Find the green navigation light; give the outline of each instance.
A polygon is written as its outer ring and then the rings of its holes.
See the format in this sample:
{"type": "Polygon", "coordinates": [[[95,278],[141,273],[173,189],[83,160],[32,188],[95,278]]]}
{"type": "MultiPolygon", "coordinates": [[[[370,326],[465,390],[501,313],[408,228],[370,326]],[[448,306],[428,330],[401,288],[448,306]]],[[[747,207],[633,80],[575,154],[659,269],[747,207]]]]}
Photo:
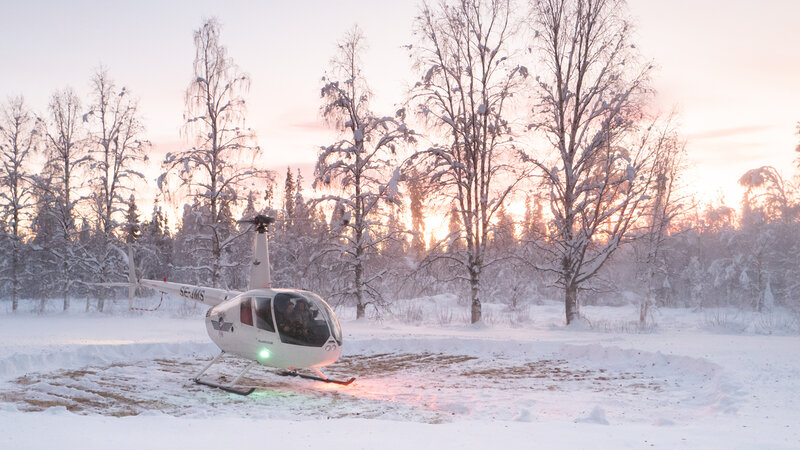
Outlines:
{"type": "Polygon", "coordinates": [[[271,355],[269,350],[265,348],[259,352],[259,358],[264,359],[268,359],[270,356],[271,355]]]}

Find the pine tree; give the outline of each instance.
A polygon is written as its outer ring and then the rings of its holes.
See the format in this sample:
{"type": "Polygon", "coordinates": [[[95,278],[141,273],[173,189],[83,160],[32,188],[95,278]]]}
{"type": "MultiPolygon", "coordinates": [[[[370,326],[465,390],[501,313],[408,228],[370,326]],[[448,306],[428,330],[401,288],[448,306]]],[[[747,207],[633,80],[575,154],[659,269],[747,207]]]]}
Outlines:
{"type": "Polygon", "coordinates": [[[169,234],[167,218],[164,214],[162,209],[158,201],[156,199],[153,209],[150,222],[148,226],[154,236],[159,237],[159,238],[169,234]]]}
{"type": "Polygon", "coordinates": [[[322,230],[315,230],[315,219],[314,212],[309,206],[303,195],[303,178],[299,169],[297,169],[295,181],[295,195],[293,201],[294,205],[293,208],[294,216],[296,219],[294,226],[297,235],[312,235],[322,230]]]}
{"type": "Polygon", "coordinates": [[[157,198],[150,219],[145,223],[135,246],[139,251],[141,258],[139,263],[145,272],[140,275],[145,278],[158,279],[165,277],[172,278],[171,268],[173,257],[173,239],[170,232],[167,219],[157,198]]]}
{"type": "Polygon", "coordinates": [[[411,247],[414,251],[417,259],[421,259],[425,249],[424,199],[427,191],[424,180],[415,167],[407,176],[408,195],[410,203],[409,207],[412,221],[411,226],[412,238],[411,247]]]}
{"type": "Polygon", "coordinates": [[[139,214],[134,195],[131,194],[128,201],[128,209],[126,213],[126,218],[124,227],[125,231],[125,243],[132,243],[137,241],[141,234],[141,229],[139,221],[139,214]]]}
{"type": "Polygon", "coordinates": [[[447,252],[454,252],[464,247],[462,241],[463,240],[462,231],[461,214],[456,204],[453,203],[449,212],[448,231],[448,239],[447,252]]]}
{"type": "Polygon", "coordinates": [[[515,232],[515,224],[512,216],[507,211],[503,205],[497,212],[497,223],[493,226],[492,242],[494,249],[502,254],[510,250],[510,248],[516,243],[515,232]]]}
{"type": "Polygon", "coordinates": [[[287,167],[286,177],[284,187],[283,211],[284,213],[284,223],[283,227],[285,230],[291,228],[294,215],[295,197],[297,188],[296,188],[292,172],[290,167],[287,167]]]}
{"type": "Polygon", "coordinates": [[[524,222],[522,226],[521,240],[529,243],[545,238],[546,228],[545,220],[542,211],[542,204],[532,195],[528,194],[526,197],[524,222]]]}

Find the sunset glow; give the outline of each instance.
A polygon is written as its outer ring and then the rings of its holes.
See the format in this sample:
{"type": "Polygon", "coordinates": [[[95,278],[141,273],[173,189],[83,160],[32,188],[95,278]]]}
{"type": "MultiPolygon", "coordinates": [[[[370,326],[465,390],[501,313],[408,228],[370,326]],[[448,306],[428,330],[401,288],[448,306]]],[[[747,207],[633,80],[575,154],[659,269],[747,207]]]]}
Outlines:
{"type": "MultiPolygon", "coordinates": [[[[102,63],[116,81],[138,95],[149,138],[153,144],[148,165],[140,169],[148,176],[148,183],[137,190],[142,211],[148,212],[157,192],[154,181],[164,154],[188,145],[180,133],[184,110],[183,96],[191,71],[192,46],[191,33],[203,17],[216,16],[220,18],[224,42],[237,63],[253,79],[248,98],[248,124],[255,129],[263,154],[258,164],[282,174],[286,166],[301,168],[309,188],[318,146],[329,143],[336,135],[324,126],[319,115],[319,89],[337,38],[355,22],[361,26],[370,45],[363,64],[376,95],[375,109],[388,111],[401,102],[413,80],[407,51],[400,47],[413,41],[410,27],[419,5],[412,0],[379,5],[365,1],[331,3],[322,1],[254,4],[247,2],[145,2],[107,7],[93,1],[68,2],[48,2],[42,8],[23,2],[5,5],[0,34],[4,42],[17,44],[4,46],[4,65],[16,69],[0,72],[3,97],[23,94],[32,110],[45,111],[52,90],[72,85],[80,94],[86,93],[92,70],[102,63]]],[[[748,169],[769,164],[789,173],[797,140],[795,125],[800,117],[800,88],[796,82],[800,67],[800,55],[792,45],[782,45],[800,40],[796,19],[800,14],[800,3],[791,1],[751,2],[747,1],[665,2],[630,0],[629,4],[641,50],[658,68],[653,80],[662,110],[677,109],[690,160],[687,182],[701,201],[723,201],[735,207],[742,193],[735,180],[748,169]]]]}

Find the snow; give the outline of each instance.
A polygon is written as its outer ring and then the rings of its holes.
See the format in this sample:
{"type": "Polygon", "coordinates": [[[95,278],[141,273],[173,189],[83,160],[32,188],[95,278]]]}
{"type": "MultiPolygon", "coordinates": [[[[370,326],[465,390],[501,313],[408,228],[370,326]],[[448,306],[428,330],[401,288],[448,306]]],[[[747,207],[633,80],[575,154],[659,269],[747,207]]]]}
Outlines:
{"type": "MultiPolygon", "coordinates": [[[[229,448],[238,445],[344,448],[519,448],[533,444],[545,448],[797,448],[800,443],[800,379],[799,336],[754,334],[751,326],[734,333],[709,326],[708,313],[663,309],[656,311],[657,327],[644,334],[611,325],[636,317],[636,307],[582,307],[591,327],[563,327],[563,306],[557,303],[528,306],[530,319],[521,324],[502,323],[500,306],[484,305],[492,320],[479,327],[426,319],[413,326],[388,317],[381,321],[355,321],[351,310],[340,311],[346,346],[341,360],[326,370],[330,376],[357,376],[353,386],[340,386],[282,377],[269,368],[252,369],[242,383],[258,388],[250,397],[240,397],[193,384],[189,380],[216,352],[202,325],[202,311],[182,319],[169,310],[133,316],[58,314],[46,315],[0,314],[0,448],[229,448]]],[[[460,308],[452,295],[411,300],[426,318],[445,308],[460,308]]],[[[243,363],[231,359],[208,376],[233,375],[243,363]]]]}
{"type": "Polygon", "coordinates": [[[595,406],[587,417],[581,418],[574,420],[578,423],[594,423],[604,425],[610,425],[606,418],[604,410],[598,406],[595,406]]]}

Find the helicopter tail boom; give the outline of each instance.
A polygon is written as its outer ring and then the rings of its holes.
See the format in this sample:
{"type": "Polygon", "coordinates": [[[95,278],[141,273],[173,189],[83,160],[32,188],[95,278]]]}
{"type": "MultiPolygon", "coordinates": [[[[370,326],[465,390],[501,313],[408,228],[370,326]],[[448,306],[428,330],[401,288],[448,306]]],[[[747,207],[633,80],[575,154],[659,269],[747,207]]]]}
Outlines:
{"type": "Polygon", "coordinates": [[[113,284],[127,286],[129,290],[129,307],[133,308],[133,300],[136,289],[139,286],[151,288],[163,293],[179,296],[211,306],[219,304],[239,294],[241,292],[170,282],[162,280],[141,279],[137,277],[137,273],[134,261],[132,248],[129,244],[128,249],[128,283],[115,283],[113,284]]]}
{"type": "Polygon", "coordinates": [[[217,305],[241,293],[240,292],[185,284],[172,282],[146,279],[142,279],[138,281],[140,286],[151,288],[160,292],[178,296],[211,306],[217,305]]]}

